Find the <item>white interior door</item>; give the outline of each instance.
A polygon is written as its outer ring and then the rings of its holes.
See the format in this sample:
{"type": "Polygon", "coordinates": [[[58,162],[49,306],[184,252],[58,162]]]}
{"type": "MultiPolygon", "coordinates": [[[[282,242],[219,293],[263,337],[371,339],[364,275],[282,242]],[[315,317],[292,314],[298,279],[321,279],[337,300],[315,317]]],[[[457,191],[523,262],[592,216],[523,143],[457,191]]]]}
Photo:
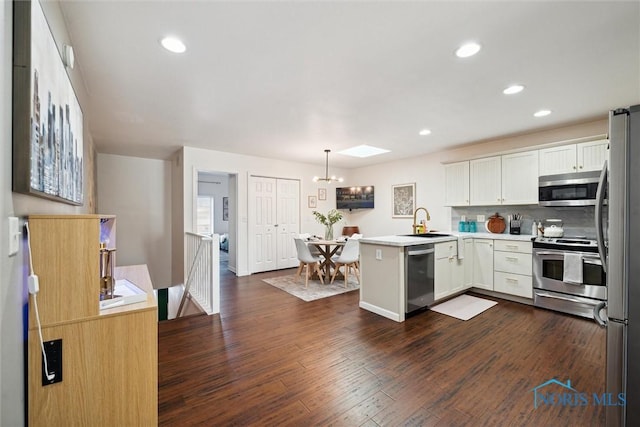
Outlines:
{"type": "Polygon", "coordinates": [[[296,267],[298,264],[297,253],[293,239],[299,232],[299,221],[300,213],[299,192],[300,184],[298,180],[281,179],[277,179],[277,234],[278,238],[277,249],[277,269],[296,267]]]}
{"type": "Polygon", "coordinates": [[[273,270],[277,268],[277,229],[276,224],[277,202],[277,193],[276,178],[256,177],[252,176],[249,181],[250,189],[249,193],[254,205],[253,225],[250,230],[251,234],[253,256],[251,257],[252,263],[252,272],[259,272],[273,270]]]}

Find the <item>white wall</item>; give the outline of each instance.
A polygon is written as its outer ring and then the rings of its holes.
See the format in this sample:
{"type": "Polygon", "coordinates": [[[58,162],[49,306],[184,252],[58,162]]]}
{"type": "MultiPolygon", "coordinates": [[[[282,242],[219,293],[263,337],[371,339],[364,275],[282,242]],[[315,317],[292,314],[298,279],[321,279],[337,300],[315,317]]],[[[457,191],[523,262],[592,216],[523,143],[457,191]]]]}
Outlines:
{"type": "Polygon", "coordinates": [[[0,128],[0,159],[2,163],[0,167],[0,185],[2,189],[0,200],[0,210],[2,217],[0,231],[0,299],[0,426],[24,425],[24,384],[23,377],[24,369],[22,348],[24,344],[22,319],[21,314],[24,301],[20,284],[16,277],[16,272],[21,260],[16,257],[9,258],[6,242],[8,241],[8,216],[14,215],[11,187],[12,180],[11,153],[11,109],[12,91],[11,87],[12,41],[12,2],[1,2],[0,7],[0,49],[0,128]]]}
{"type": "Polygon", "coordinates": [[[169,161],[104,154],[97,154],[97,171],[98,213],[116,215],[116,239],[117,251],[116,255],[117,265],[147,264],[154,287],[159,288],[172,286],[171,259],[171,166],[169,161]]]}

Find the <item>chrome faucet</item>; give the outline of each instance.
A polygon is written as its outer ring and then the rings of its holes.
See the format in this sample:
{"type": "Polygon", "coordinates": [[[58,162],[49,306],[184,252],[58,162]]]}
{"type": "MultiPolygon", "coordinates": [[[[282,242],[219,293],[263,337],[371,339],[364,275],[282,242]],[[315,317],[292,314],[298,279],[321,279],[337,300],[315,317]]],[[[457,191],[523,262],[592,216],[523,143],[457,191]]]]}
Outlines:
{"type": "MultiPolygon", "coordinates": [[[[418,211],[423,210],[425,211],[426,215],[426,220],[429,221],[430,219],[430,215],[427,209],[423,207],[418,207],[420,208],[415,209],[413,216],[413,234],[417,234],[417,229],[420,224],[417,223],[417,215],[418,211]]],[[[426,226],[424,231],[425,233],[426,231],[426,226]]]]}

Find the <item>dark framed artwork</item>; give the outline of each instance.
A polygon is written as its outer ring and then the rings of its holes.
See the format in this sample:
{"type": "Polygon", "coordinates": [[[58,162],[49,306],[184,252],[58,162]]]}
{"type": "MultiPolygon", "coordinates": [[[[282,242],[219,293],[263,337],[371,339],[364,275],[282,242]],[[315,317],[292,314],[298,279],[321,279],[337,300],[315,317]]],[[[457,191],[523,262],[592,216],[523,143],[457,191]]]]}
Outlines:
{"type": "Polygon", "coordinates": [[[83,113],[39,1],[14,1],[13,92],[13,191],[41,197],[75,205],[83,205],[84,168],[83,149],[83,113]]]}
{"type": "Polygon", "coordinates": [[[228,197],[223,197],[222,200],[223,200],[222,207],[222,220],[224,221],[228,221],[229,219],[229,202],[228,197]]]}

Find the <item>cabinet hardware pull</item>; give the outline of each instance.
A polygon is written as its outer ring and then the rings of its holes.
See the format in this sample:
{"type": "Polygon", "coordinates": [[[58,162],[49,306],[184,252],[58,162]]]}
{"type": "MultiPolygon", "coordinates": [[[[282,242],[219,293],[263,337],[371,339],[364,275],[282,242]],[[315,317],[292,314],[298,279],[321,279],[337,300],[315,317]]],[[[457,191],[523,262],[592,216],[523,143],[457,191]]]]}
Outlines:
{"type": "Polygon", "coordinates": [[[518,280],[516,279],[510,278],[506,278],[506,281],[512,283],[518,283],[518,280]]]}
{"type": "Polygon", "coordinates": [[[508,260],[513,261],[518,261],[518,258],[514,257],[504,257],[508,260]]]}

